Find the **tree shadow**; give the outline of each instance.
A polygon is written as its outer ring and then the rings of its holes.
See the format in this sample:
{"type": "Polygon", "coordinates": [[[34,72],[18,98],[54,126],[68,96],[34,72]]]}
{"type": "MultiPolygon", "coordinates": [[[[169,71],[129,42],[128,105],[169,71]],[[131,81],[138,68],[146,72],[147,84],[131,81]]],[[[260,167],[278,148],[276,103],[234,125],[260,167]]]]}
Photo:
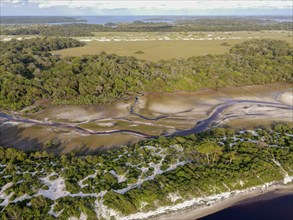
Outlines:
{"type": "Polygon", "coordinates": [[[117,144],[110,147],[104,146],[100,146],[93,148],[94,147],[90,147],[84,144],[79,147],[79,148],[72,151],[75,155],[79,156],[92,155],[96,155],[107,152],[108,151],[112,151],[116,150],[122,146],[131,146],[138,142],[136,141],[127,141],[126,143],[122,144],[117,144]]]}
{"type": "Polygon", "coordinates": [[[92,155],[97,155],[108,151],[112,151],[117,149],[124,145],[131,146],[135,144],[144,140],[130,140],[120,144],[116,144],[110,147],[105,145],[99,146],[94,147],[89,145],[76,143],[76,145],[71,147],[66,146],[71,142],[64,141],[57,144],[49,144],[47,143],[50,142],[54,143],[54,139],[59,140],[57,136],[61,134],[56,134],[52,139],[52,135],[49,134],[52,131],[47,131],[48,133],[48,138],[38,139],[37,134],[32,132],[32,134],[28,133],[28,131],[26,127],[15,125],[10,125],[4,124],[6,125],[0,123],[0,146],[9,147],[15,148],[26,152],[45,151],[49,153],[53,153],[53,154],[58,156],[64,154],[68,154],[72,153],[77,156],[92,155]]]}
{"type": "Polygon", "coordinates": [[[44,142],[42,142],[37,138],[23,137],[22,134],[26,128],[15,126],[2,125],[0,127],[0,145],[2,146],[15,148],[26,152],[41,151],[45,151],[49,153],[53,153],[56,155],[60,155],[64,149],[65,148],[61,145],[55,148],[46,148],[46,146],[44,142]]]}

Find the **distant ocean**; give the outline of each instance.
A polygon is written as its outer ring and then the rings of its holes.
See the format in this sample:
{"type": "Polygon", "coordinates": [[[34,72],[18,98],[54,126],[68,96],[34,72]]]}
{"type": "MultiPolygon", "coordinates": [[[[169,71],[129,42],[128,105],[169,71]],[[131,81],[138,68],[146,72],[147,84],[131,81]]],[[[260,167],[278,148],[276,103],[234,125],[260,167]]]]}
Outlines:
{"type": "Polygon", "coordinates": [[[82,23],[95,24],[101,24],[103,25],[108,22],[117,23],[131,23],[135,21],[152,22],[156,22],[156,23],[160,22],[164,22],[171,23],[177,20],[181,20],[192,19],[200,18],[197,16],[86,16],[82,17],[79,17],[79,19],[83,19],[88,21],[82,23]]]}
{"type": "MultiPolygon", "coordinates": [[[[131,23],[135,21],[149,22],[153,22],[156,23],[161,22],[172,23],[179,20],[191,20],[205,18],[212,18],[223,17],[221,16],[187,16],[181,15],[175,16],[169,15],[171,16],[70,16],[68,17],[73,17],[77,19],[78,20],[86,20],[78,23],[94,24],[98,24],[103,25],[109,22],[114,23],[131,23]]],[[[249,19],[252,18],[264,20],[273,20],[278,22],[291,21],[292,21],[292,17],[285,16],[283,17],[259,17],[255,16],[251,17],[247,16],[230,16],[232,17],[245,18],[249,19]]],[[[44,23],[42,24],[47,24],[56,25],[65,24],[76,23],[76,21],[74,22],[64,22],[48,23],[44,23]]]]}
{"type": "Polygon", "coordinates": [[[199,219],[202,220],[293,220],[293,194],[288,195],[284,195],[277,197],[265,200],[259,200],[254,202],[241,204],[233,206],[215,213],[199,219]]]}
{"type": "MultiPolygon", "coordinates": [[[[87,20],[87,22],[83,22],[83,23],[94,24],[101,24],[103,25],[108,22],[117,23],[132,23],[133,21],[154,22],[163,22],[172,23],[179,20],[190,20],[204,18],[210,17],[209,18],[218,17],[216,16],[85,16],[83,17],[78,17],[81,19],[87,20]]],[[[288,17],[281,18],[279,17],[273,18],[275,17],[272,17],[267,19],[273,20],[278,22],[291,21],[292,21],[292,18],[288,17]]],[[[264,20],[267,18],[262,18],[260,18],[264,20]]],[[[248,18],[250,17],[245,17],[248,18]]]]}

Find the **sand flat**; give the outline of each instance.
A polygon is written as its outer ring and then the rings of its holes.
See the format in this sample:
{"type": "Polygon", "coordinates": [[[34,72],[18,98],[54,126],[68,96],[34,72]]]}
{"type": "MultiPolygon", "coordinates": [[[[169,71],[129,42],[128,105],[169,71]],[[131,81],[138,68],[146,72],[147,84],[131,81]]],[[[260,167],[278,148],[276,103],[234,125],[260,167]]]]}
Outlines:
{"type": "Polygon", "coordinates": [[[293,106],[293,90],[291,91],[285,92],[280,95],[279,98],[280,101],[285,104],[293,106]]]}
{"type": "MultiPolygon", "coordinates": [[[[139,98],[137,106],[134,99],[124,102],[119,102],[106,105],[54,106],[50,105],[45,109],[33,115],[26,116],[31,120],[35,120],[48,123],[55,122],[71,126],[61,126],[49,127],[38,125],[22,123],[10,123],[8,128],[5,123],[0,127],[0,131],[2,136],[0,144],[8,146],[14,146],[26,150],[38,149],[43,144],[53,138],[57,138],[62,141],[63,149],[54,149],[58,153],[67,153],[73,150],[81,150],[86,149],[92,151],[117,147],[144,139],[129,133],[113,134],[85,134],[74,129],[74,125],[94,131],[129,130],[151,135],[171,134],[177,130],[187,130],[193,128],[199,122],[207,118],[220,106],[232,100],[246,100],[266,102],[276,104],[240,103],[234,104],[225,109],[217,118],[211,126],[216,126],[224,124],[237,128],[241,128],[261,126],[268,126],[273,123],[283,121],[292,123],[292,105],[289,105],[292,99],[292,84],[284,83],[274,84],[224,88],[217,90],[213,90],[207,89],[195,92],[153,93],[147,93],[139,98]],[[134,106],[135,115],[130,112],[130,106],[134,106]],[[282,108],[275,107],[282,106],[282,108]]],[[[20,117],[26,117],[21,114],[20,117]]]]}

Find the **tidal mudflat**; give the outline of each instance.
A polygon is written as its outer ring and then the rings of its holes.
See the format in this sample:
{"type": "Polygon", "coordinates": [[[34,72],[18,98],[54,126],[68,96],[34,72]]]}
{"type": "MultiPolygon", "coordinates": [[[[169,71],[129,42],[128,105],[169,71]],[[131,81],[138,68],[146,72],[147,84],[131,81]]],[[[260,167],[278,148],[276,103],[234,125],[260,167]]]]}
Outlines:
{"type": "Polygon", "coordinates": [[[260,126],[282,121],[292,123],[292,84],[280,83],[258,86],[246,86],[235,88],[225,88],[217,90],[204,90],[196,92],[150,93],[138,96],[132,100],[104,105],[56,106],[46,103],[43,110],[33,114],[28,114],[23,112],[8,112],[2,113],[0,118],[1,122],[1,144],[27,150],[42,149],[59,153],[67,153],[73,151],[79,151],[83,153],[89,153],[99,150],[111,148],[136,142],[146,138],[153,138],[159,136],[185,135],[202,131],[220,125],[228,125],[242,129],[253,127],[253,122],[258,120],[260,126]],[[55,141],[57,146],[46,148],[49,141],[55,141]],[[63,148],[57,148],[62,143],[63,148]]]}

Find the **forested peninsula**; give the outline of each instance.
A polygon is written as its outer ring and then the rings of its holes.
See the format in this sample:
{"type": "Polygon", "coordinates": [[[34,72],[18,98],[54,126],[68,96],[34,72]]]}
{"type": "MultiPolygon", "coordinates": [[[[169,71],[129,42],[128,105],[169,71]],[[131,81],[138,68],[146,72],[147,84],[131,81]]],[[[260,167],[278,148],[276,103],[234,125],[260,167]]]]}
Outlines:
{"type": "Polygon", "coordinates": [[[156,91],[160,92],[183,91],[194,91],[206,88],[218,89],[222,87],[279,82],[292,82],[292,75],[293,69],[292,65],[293,49],[292,45],[284,41],[266,39],[258,40],[250,40],[232,47],[228,53],[221,55],[211,55],[181,59],[163,60],[155,63],[131,57],[125,57],[103,52],[96,55],[85,55],[81,57],[72,57],[62,58],[49,52],[53,50],[83,46],[82,42],[68,38],[36,38],[19,41],[15,40],[1,42],[0,73],[0,107],[4,109],[19,110],[32,104],[38,99],[50,99],[55,104],[102,104],[132,97],[141,92],[156,91]]]}

